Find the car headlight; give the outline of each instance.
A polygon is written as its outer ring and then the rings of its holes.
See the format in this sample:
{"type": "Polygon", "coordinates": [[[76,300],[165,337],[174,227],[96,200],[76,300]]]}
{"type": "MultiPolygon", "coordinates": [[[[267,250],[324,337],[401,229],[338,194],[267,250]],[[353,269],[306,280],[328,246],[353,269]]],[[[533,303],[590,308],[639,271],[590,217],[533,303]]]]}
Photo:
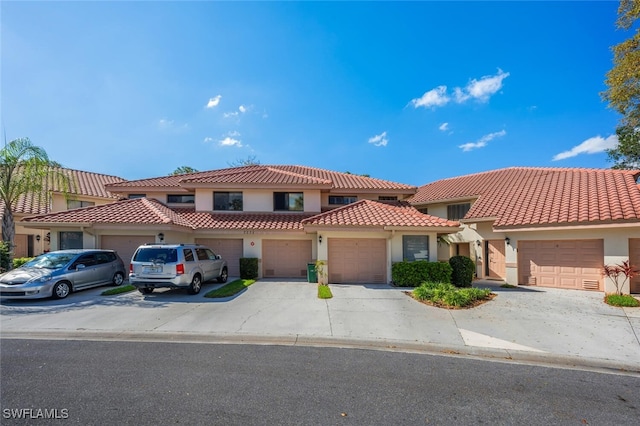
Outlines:
{"type": "Polygon", "coordinates": [[[51,275],[46,275],[30,280],[29,283],[43,283],[51,280],[52,279],[51,275]]]}

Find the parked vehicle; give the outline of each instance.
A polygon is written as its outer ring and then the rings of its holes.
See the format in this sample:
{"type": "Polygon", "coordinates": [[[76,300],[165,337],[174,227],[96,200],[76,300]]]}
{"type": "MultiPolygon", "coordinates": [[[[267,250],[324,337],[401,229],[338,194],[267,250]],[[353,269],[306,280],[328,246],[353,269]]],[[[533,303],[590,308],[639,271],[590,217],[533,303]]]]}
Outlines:
{"type": "Polygon", "coordinates": [[[199,294],[203,283],[215,279],[221,283],[227,282],[228,270],[226,261],[205,246],[194,244],[146,244],[141,246],[135,251],[130,264],[129,280],[132,285],[136,286],[142,294],[151,294],[155,288],[185,288],[191,294],[199,294]]]}
{"type": "Polygon", "coordinates": [[[0,297],[16,299],[30,299],[50,297],[61,299],[66,297],[73,291],[104,285],[110,283],[117,286],[122,284],[126,277],[126,270],[122,260],[115,251],[96,249],[76,249],[49,252],[36,257],[20,267],[0,275],[0,297]]]}

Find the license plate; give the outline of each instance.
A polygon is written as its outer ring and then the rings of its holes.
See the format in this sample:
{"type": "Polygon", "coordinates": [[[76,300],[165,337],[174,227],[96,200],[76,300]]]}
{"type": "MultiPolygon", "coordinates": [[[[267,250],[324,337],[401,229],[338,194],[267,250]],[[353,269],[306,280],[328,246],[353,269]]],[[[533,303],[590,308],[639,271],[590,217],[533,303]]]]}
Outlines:
{"type": "Polygon", "coordinates": [[[162,266],[147,266],[149,267],[144,267],[143,270],[144,273],[157,273],[162,272],[162,266]]]}

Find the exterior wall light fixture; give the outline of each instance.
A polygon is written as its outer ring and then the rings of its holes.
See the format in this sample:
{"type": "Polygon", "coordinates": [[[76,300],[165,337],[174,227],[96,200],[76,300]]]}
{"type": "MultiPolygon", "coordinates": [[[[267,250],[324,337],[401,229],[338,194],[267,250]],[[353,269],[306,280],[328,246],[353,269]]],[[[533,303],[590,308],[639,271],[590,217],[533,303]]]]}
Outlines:
{"type": "Polygon", "coordinates": [[[323,243],[322,242],[322,237],[320,234],[318,237],[319,244],[323,243]]]}
{"type": "Polygon", "coordinates": [[[505,241],[508,246],[510,243],[510,239],[509,237],[505,237],[505,241]]]}
{"type": "Polygon", "coordinates": [[[164,235],[162,232],[157,235],[157,236],[160,242],[163,242],[164,240],[164,235]]]}

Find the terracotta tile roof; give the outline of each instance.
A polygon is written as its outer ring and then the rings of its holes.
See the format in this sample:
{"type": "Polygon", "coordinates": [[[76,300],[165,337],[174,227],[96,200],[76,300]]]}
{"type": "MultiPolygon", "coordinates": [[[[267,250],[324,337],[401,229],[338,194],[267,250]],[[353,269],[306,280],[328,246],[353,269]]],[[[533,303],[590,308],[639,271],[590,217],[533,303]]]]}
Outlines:
{"type": "MultiPolygon", "coordinates": [[[[117,199],[116,195],[109,192],[105,189],[105,184],[120,182],[124,179],[114,176],[62,168],[57,170],[68,175],[75,183],[68,193],[81,196],[102,198],[109,199],[117,199]]],[[[13,210],[15,214],[42,214],[47,213],[50,209],[50,198],[37,194],[30,193],[20,196],[13,210]]],[[[51,192],[62,192],[63,188],[56,179],[47,179],[43,194],[48,194],[51,192]]],[[[4,207],[4,203],[0,202],[0,214],[4,207]]]]}
{"type": "Polygon", "coordinates": [[[354,203],[320,214],[305,220],[303,224],[314,225],[320,225],[342,227],[351,227],[355,226],[364,227],[458,227],[460,223],[421,213],[406,203],[389,204],[368,200],[361,200],[354,203]]]}
{"type": "Polygon", "coordinates": [[[154,199],[140,198],[138,199],[124,200],[102,205],[83,208],[25,218],[22,222],[51,223],[61,223],[74,224],[78,223],[117,224],[172,224],[185,227],[192,228],[192,224],[176,212],[154,199]]]}
{"type": "Polygon", "coordinates": [[[257,230],[303,230],[302,220],[312,216],[312,214],[296,213],[248,213],[244,212],[223,213],[197,212],[192,209],[172,209],[155,199],[143,198],[119,201],[109,204],[78,209],[68,211],[30,217],[23,220],[24,222],[82,224],[86,223],[107,224],[168,224],[180,226],[192,229],[257,230]]]}
{"type": "Polygon", "coordinates": [[[194,229],[212,229],[235,230],[256,230],[260,231],[273,230],[303,230],[302,220],[312,216],[312,214],[297,213],[265,213],[233,212],[225,213],[197,212],[187,209],[178,209],[179,214],[193,225],[194,229]]]}
{"type": "Polygon", "coordinates": [[[215,184],[270,185],[312,185],[329,188],[345,190],[375,190],[398,191],[410,194],[415,193],[416,187],[384,180],[315,168],[302,166],[270,165],[253,165],[216,170],[172,176],[168,176],[116,183],[108,186],[111,191],[126,190],[131,190],[135,188],[176,188],[205,183],[215,184]]]}
{"type": "Polygon", "coordinates": [[[640,171],[603,169],[514,167],[441,180],[420,187],[410,202],[414,205],[418,205],[467,199],[476,199],[463,221],[495,217],[494,228],[526,227],[551,225],[555,226],[584,225],[625,222],[638,222],[640,218],[640,191],[636,182],[640,171]]]}

